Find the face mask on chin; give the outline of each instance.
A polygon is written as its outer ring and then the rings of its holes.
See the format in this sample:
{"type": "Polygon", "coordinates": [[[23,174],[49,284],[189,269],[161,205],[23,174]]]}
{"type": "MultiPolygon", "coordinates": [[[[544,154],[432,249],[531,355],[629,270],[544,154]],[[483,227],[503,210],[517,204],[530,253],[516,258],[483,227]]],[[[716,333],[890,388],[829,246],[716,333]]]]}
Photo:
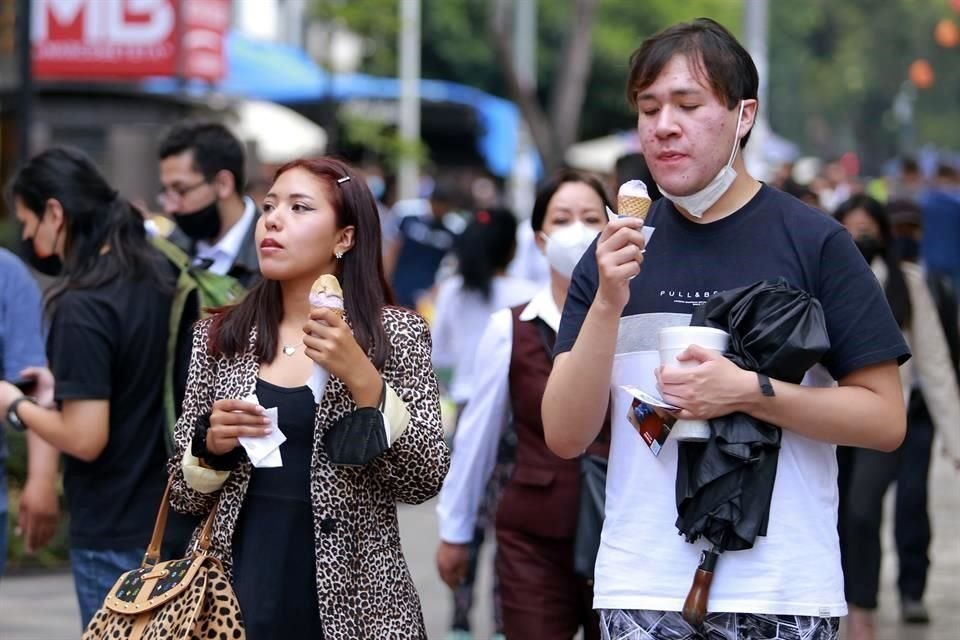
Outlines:
{"type": "MultiPolygon", "coordinates": [[[[62,259],[55,253],[51,253],[49,256],[43,257],[39,256],[36,252],[34,244],[34,238],[26,238],[21,241],[21,254],[27,261],[33,269],[42,274],[47,276],[56,277],[60,275],[63,269],[62,259]]],[[[56,238],[53,243],[56,244],[56,238]]]]}
{"type": "Polygon", "coordinates": [[[558,229],[549,236],[540,232],[546,243],[546,257],[552,269],[569,280],[577,264],[599,232],[578,221],[558,229]]]}
{"type": "Polygon", "coordinates": [[[711,182],[702,189],[692,194],[681,196],[671,194],[658,184],[657,186],[663,196],[672,202],[673,204],[699,219],[730,189],[737,177],[737,173],[733,168],[733,164],[740,146],[740,138],[739,134],[745,101],[741,100],[738,115],[733,146],[728,162],[718,173],[711,182]]]}
{"type": "Polygon", "coordinates": [[[208,240],[218,236],[221,228],[221,221],[217,201],[215,200],[210,204],[193,212],[173,214],[174,220],[183,233],[194,240],[208,240]]]}

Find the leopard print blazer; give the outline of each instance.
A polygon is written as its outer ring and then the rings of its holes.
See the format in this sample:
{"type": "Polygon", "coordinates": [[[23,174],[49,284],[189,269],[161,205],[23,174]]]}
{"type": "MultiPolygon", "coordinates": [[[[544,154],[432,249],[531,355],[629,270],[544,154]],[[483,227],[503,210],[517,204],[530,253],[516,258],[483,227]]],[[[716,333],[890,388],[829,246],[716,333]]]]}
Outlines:
{"type": "MultiPolygon", "coordinates": [[[[322,441],[327,428],[356,407],[344,383],[332,375],[316,414],[311,470],[311,494],[313,511],[317,594],[325,639],[329,640],[426,638],[419,598],[401,550],[396,502],[419,504],[437,495],[449,466],[449,452],[443,440],[437,382],[431,364],[431,340],[427,324],[418,314],[388,306],[381,315],[392,350],[381,375],[406,405],[412,419],[399,439],[383,454],[362,468],[335,466],[328,460],[322,441]]],[[[173,479],[171,505],[180,512],[207,515],[219,495],[220,500],[213,530],[211,553],[220,559],[229,573],[232,560],[232,539],[253,469],[246,457],[216,494],[199,494],[185,482],[180,461],[190,444],[197,418],[210,412],[215,399],[242,399],[254,392],[260,366],[252,350],[257,331],[251,333],[251,350],[235,358],[213,358],[207,348],[210,319],[196,324],[183,413],[176,426],[176,452],[169,465],[173,479]]]]}

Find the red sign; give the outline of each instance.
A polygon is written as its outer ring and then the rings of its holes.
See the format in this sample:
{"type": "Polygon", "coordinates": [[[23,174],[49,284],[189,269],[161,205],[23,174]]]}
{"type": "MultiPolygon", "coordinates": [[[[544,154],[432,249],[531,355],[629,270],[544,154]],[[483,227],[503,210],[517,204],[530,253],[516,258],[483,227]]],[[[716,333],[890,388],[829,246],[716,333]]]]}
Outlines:
{"type": "Polygon", "coordinates": [[[34,75],[39,78],[105,79],[116,78],[139,78],[151,76],[176,76],[180,67],[185,77],[215,82],[224,75],[224,38],[230,23],[230,0],[106,0],[33,0],[32,29],[34,75]]]}

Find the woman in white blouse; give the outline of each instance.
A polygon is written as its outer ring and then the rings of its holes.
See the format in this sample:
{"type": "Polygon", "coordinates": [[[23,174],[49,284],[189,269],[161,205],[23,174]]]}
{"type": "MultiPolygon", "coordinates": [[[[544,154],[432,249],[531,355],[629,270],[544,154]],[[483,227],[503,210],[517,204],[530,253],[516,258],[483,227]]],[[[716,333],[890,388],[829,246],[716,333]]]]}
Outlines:
{"type": "Polygon", "coordinates": [[[452,467],[442,489],[438,510],[441,542],[437,554],[438,569],[443,580],[453,589],[464,579],[468,564],[468,544],[473,536],[479,507],[497,461],[498,445],[505,430],[513,427],[517,439],[515,464],[496,511],[497,554],[496,569],[500,584],[504,629],[507,638],[572,638],[582,626],[587,639],[599,638],[599,627],[591,608],[590,580],[574,572],[573,541],[579,498],[579,460],[562,460],[546,449],[539,415],[543,391],[552,361],[552,347],[573,270],[607,220],[607,198],[600,182],[584,174],[566,171],[554,177],[539,191],[530,222],[551,266],[550,283],[527,304],[494,313],[479,341],[473,379],[474,391],[460,418],[454,442],[452,467]]]}

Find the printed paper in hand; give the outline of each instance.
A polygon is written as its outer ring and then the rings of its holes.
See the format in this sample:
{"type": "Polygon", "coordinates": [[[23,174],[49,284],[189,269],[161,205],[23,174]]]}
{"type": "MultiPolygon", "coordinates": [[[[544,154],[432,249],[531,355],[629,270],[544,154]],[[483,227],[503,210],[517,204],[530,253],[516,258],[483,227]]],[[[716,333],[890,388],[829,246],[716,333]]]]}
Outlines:
{"type": "Polygon", "coordinates": [[[672,429],[655,413],[653,407],[658,407],[669,410],[675,410],[680,408],[663,401],[655,391],[650,393],[636,386],[630,385],[623,385],[619,387],[631,395],[633,399],[627,414],[627,419],[647,445],[654,456],[658,456],[672,429]]]}
{"type": "MultiPolygon", "coordinates": [[[[282,467],[282,459],[279,447],[286,439],[285,435],[280,431],[278,424],[278,407],[266,408],[266,414],[270,421],[271,433],[261,437],[238,437],[239,441],[246,451],[250,460],[254,467],[263,468],[282,467]]],[[[256,395],[252,395],[244,400],[259,405],[256,395]]]]}

